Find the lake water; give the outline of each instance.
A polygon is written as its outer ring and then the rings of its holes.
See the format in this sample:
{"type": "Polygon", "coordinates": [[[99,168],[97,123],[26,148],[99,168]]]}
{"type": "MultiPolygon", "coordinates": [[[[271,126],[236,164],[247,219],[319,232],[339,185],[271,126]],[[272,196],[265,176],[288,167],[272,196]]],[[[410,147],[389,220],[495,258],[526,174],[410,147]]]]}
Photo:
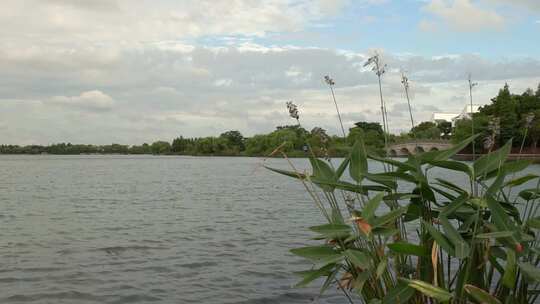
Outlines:
{"type": "MultiPolygon", "coordinates": [[[[344,299],[331,289],[327,297],[317,298],[318,288],[296,289],[292,287],[298,279],[292,272],[306,269],[310,265],[289,253],[289,249],[305,245],[312,236],[306,227],[323,223],[323,219],[299,183],[261,168],[262,160],[257,158],[231,158],[128,156],[0,156],[0,303],[313,303],[344,303],[344,299]]],[[[267,161],[273,166],[287,168],[286,161],[274,159],[267,161]]],[[[301,167],[306,165],[305,160],[293,160],[301,167]]],[[[540,172],[538,165],[529,170],[540,172]]]]}

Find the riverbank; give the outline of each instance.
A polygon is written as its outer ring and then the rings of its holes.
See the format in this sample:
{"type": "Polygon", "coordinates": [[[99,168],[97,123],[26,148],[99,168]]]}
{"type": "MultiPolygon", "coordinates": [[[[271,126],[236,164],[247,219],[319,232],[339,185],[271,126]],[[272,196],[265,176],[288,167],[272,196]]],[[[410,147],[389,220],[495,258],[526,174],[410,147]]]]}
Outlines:
{"type": "MultiPolygon", "coordinates": [[[[529,160],[533,162],[534,163],[540,163],[540,154],[537,153],[533,154],[520,154],[514,153],[516,154],[509,154],[507,159],[510,160],[529,160]]],[[[466,161],[471,161],[475,159],[477,159],[486,154],[477,154],[474,158],[472,154],[456,154],[453,158],[457,160],[466,161]]]]}

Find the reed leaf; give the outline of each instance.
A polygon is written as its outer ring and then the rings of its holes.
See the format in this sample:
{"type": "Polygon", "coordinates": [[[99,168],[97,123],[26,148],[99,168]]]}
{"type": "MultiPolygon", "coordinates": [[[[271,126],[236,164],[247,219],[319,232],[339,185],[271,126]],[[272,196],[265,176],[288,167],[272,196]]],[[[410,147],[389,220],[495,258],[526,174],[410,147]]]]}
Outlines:
{"type": "Polygon", "coordinates": [[[484,290],[472,285],[468,284],[467,283],[464,287],[465,291],[473,298],[480,303],[484,304],[502,304],[499,300],[484,290]]]}

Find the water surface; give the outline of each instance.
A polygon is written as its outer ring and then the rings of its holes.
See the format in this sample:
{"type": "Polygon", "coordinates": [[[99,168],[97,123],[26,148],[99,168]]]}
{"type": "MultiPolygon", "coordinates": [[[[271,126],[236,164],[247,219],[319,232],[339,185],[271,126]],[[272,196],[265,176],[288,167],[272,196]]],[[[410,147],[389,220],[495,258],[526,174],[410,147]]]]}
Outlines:
{"type": "MultiPolygon", "coordinates": [[[[332,289],[326,297],[317,298],[317,288],[297,289],[291,288],[298,279],[292,272],[307,269],[310,265],[289,253],[289,249],[307,244],[311,236],[306,227],[323,223],[321,216],[299,183],[261,168],[262,160],[257,158],[164,157],[148,156],[0,156],[0,303],[313,303],[344,303],[344,299],[332,289]]],[[[284,168],[288,165],[282,160],[269,160],[272,165],[284,168]]],[[[300,168],[306,165],[305,160],[294,160],[300,168]]],[[[530,170],[540,171],[538,165],[530,170]]]]}

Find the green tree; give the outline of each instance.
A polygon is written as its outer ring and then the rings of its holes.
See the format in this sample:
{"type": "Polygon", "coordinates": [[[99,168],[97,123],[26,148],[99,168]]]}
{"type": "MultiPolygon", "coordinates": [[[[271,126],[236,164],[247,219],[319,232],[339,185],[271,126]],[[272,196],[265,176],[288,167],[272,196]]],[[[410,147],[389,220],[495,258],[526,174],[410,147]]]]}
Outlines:
{"type": "Polygon", "coordinates": [[[411,137],[418,139],[439,139],[441,136],[441,131],[434,122],[425,121],[417,125],[413,128],[411,130],[411,137]]]}
{"type": "Polygon", "coordinates": [[[242,151],[245,149],[244,138],[242,134],[239,131],[233,130],[222,133],[219,138],[223,138],[226,141],[228,148],[233,149],[240,151],[242,151]]]}
{"type": "MultiPolygon", "coordinates": [[[[517,112],[516,100],[510,93],[508,84],[504,84],[506,85],[501,89],[496,97],[492,99],[492,103],[481,108],[480,111],[484,115],[496,117],[500,118],[500,135],[498,138],[497,144],[501,146],[509,140],[520,136],[519,127],[519,122],[517,112]]],[[[516,144],[517,140],[513,142],[516,144]]]]}
{"type": "Polygon", "coordinates": [[[188,147],[188,140],[184,139],[182,136],[176,137],[178,138],[173,139],[171,147],[171,151],[177,153],[182,153],[186,151],[188,147]]]}
{"type": "Polygon", "coordinates": [[[535,116],[533,116],[533,119],[529,127],[528,134],[529,139],[530,137],[530,145],[535,151],[538,146],[538,143],[540,139],[540,109],[537,110],[531,113],[535,116]]]}
{"type": "Polygon", "coordinates": [[[440,131],[441,137],[444,139],[450,139],[450,138],[452,131],[452,123],[447,121],[442,121],[437,124],[437,127],[440,131]]]}
{"type": "MultiPolygon", "coordinates": [[[[252,137],[247,139],[246,140],[246,151],[247,155],[251,156],[258,155],[262,155],[270,149],[269,135],[256,135],[252,137]]],[[[273,148],[277,148],[277,145],[276,147],[273,148]]]]}
{"type": "Polygon", "coordinates": [[[374,131],[382,135],[383,135],[383,130],[381,124],[377,122],[356,122],[355,125],[356,127],[360,128],[365,131],[374,131]]]}
{"type": "Polygon", "coordinates": [[[354,127],[349,129],[349,134],[347,138],[348,145],[352,145],[360,138],[362,138],[366,146],[379,153],[384,153],[384,135],[381,124],[375,122],[371,123],[367,122],[357,122],[354,127]]]}
{"type": "Polygon", "coordinates": [[[153,143],[152,142],[151,149],[152,153],[155,154],[166,154],[171,152],[171,146],[169,142],[163,141],[157,141],[153,143]]]}
{"type": "MultiPolygon", "coordinates": [[[[475,134],[480,134],[479,136],[475,141],[477,150],[479,151],[483,149],[483,144],[485,137],[489,134],[487,129],[489,121],[489,117],[482,113],[473,113],[474,118],[475,134]]],[[[457,121],[455,126],[452,138],[452,142],[459,143],[472,136],[472,127],[471,120],[466,118],[467,119],[461,119],[457,121]]]]}

